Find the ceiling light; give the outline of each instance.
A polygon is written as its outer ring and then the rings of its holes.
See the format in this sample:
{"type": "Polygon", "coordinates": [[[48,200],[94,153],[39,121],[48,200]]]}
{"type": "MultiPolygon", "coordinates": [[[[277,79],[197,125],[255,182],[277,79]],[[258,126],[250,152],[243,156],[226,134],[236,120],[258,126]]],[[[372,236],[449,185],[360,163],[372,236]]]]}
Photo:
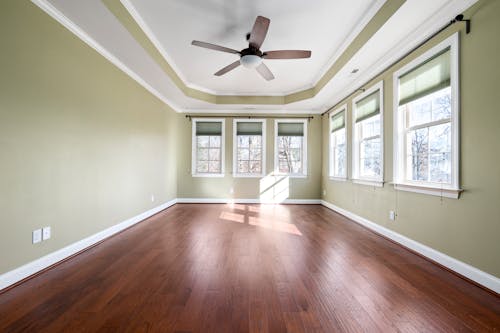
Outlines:
{"type": "Polygon", "coordinates": [[[245,55],[240,58],[240,62],[244,67],[252,69],[257,67],[261,64],[262,60],[262,58],[256,55],[245,55]]]}

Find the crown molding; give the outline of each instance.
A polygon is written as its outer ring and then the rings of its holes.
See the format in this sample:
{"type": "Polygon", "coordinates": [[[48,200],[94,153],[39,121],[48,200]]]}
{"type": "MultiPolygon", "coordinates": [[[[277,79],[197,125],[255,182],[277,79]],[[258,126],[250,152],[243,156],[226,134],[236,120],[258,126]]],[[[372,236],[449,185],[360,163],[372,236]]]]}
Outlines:
{"type": "Polygon", "coordinates": [[[76,24],[68,18],[47,0],[30,0],[37,6],[78,37],[88,45],[120,69],[168,106],[177,112],[181,112],[181,108],[173,102],[166,99],[163,95],[141,78],[141,76],[137,74],[112,54],[105,48],[76,24]]]}
{"type": "MultiPolygon", "coordinates": [[[[326,111],[336,106],[355,91],[366,85],[371,81],[375,79],[378,75],[383,74],[383,70],[391,66],[399,66],[395,61],[434,33],[450,20],[470,7],[479,0],[455,0],[442,6],[439,11],[435,12],[433,16],[427,20],[424,24],[420,25],[396,45],[384,54],[371,65],[369,70],[362,71],[359,76],[344,88],[342,94],[333,95],[331,104],[322,111],[326,111]]],[[[432,39],[428,42],[432,43],[432,39]]],[[[451,31],[450,34],[455,31],[451,31]]]]}

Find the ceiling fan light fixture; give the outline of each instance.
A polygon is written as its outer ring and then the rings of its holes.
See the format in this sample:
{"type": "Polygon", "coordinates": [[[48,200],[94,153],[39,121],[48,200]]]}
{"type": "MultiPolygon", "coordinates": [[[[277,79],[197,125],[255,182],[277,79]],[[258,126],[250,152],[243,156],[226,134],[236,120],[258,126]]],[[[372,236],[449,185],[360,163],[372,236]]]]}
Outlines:
{"type": "Polygon", "coordinates": [[[243,55],[240,59],[240,63],[246,68],[253,69],[257,67],[262,63],[262,59],[260,56],[254,55],[243,55]]]}

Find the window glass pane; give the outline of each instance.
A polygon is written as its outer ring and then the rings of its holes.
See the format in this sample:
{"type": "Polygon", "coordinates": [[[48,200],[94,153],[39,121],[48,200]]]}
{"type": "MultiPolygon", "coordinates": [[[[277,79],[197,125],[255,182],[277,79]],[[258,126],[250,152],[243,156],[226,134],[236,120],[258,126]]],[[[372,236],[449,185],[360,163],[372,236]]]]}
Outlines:
{"type": "Polygon", "coordinates": [[[238,161],[238,173],[249,173],[249,162],[247,161],[238,161]]]}
{"type": "Polygon", "coordinates": [[[250,151],[250,155],[249,159],[252,160],[260,160],[261,158],[261,149],[259,148],[255,149],[251,149],[250,151]]]}
{"type": "Polygon", "coordinates": [[[197,164],[197,172],[200,173],[207,173],[208,171],[208,161],[198,161],[197,164]]]}
{"type": "Polygon", "coordinates": [[[449,87],[418,99],[400,107],[400,113],[407,109],[408,127],[418,126],[427,123],[451,118],[451,88],[449,87]]]}
{"type": "Polygon", "coordinates": [[[302,173],[302,154],[303,152],[302,147],[303,137],[293,136],[282,136],[278,138],[278,148],[279,172],[288,173],[302,173]]]}
{"type": "Polygon", "coordinates": [[[358,126],[361,126],[361,139],[362,139],[375,136],[380,135],[380,114],[378,114],[374,116],[364,120],[360,122],[358,126]]]}
{"type": "Polygon", "coordinates": [[[381,176],[381,146],[380,137],[367,140],[361,141],[360,150],[360,174],[363,176],[370,177],[381,176]]]}
{"type": "Polygon", "coordinates": [[[203,148],[198,148],[197,153],[197,159],[200,161],[205,161],[209,159],[209,149],[203,148]]]}
{"type": "Polygon", "coordinates": [[[209,161],[209,172],[212,173],[220,173],[221,171],[220,165],[220,161],[209,161]]]}
{"type": "Polygon", "coordinates": [[[261,165],[261,161],[251,161],[250,164],[250,173],[260,173],[262,172],[261,165]]]}
{"type": "Polygon", "coordinates": [[[451,153],[438,153],[436,154],[430,154],[430,182],[448,183],[452,182],[451,181],[451,153]]]}
{"type": "Polygon", "coordinates": [[[249,143],[252,148],[261,147],[262,137],[260,136],[250,136],[249,139],[249,143]]]}
{"type": "Polygon", "coordinates": [[[209,145],[209,137],[207,136],[197,136],[197,146],[200,147],[208,147],[209,145]]]}
{"type": "Polygon", "coordinates": [[[432,109],[432,105],[431,100],[426,99],[422,100],[422,99],[414,102],[410,104],[408,109],[409,119],[409,126],[413,126],[418,125],[432,121],[432,115],[431,111],[432,109]]]}
{"type": "Polygon", "coordinates": [[[220,147],[221,143],[221,137],[219,136],[210,136],[210,147],[220,147]]]}
{"type": "Polygon", "coordinates": [[[428,128],[418,129],[419,130],[410,131],[407,135],[407,150],[408,154],[407,165],[408,171],[407,169],[408,178],[411,180],[428,181],[428,151],[429,147],[428,128]]]}
{"type": "Polygon", "coordinates": [[[249,149],[238,149],[238,160],[249,160],[250,155],[249,153],[249,149]]]}
{"type": "Polygon", "coordinates": [[[209,149],[209,160],[213,161],[217,161],[220,160],[220,150],[219,148],[209,149]]]}
{"type": "Polygon", "coordinates": [[[433,93],[432,108],[432,120],[434,121],[451,118],[451,87],[448,87],[434,94],[433,93]]]}
{"type": "Polygon", "coordinates": [[[238,136],[238,147],[249,147],[249,136],[238,136]]]}
{"type": "Polygon", "coordinates": [[[451,123],[446,123],[440,125],[429,127],[429,137],[430,153],[447,152],[451,152],[451,123]]]}

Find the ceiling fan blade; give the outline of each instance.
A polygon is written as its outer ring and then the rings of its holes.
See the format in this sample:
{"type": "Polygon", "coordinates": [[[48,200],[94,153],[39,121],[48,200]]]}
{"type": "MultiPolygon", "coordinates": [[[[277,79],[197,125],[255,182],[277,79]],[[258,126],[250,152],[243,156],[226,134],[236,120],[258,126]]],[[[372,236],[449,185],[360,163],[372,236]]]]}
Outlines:
{"type": "Polygon", "coordinates": [[[264,41],[265,38],[269,27],[270,21],[268,18],[261,16],[257,16],[255,23],[250,34],[249,43],[252,47],[259,49],[264,41]]]}
{"type": "Polygon", "coordinates": [[[240,52],[236,50],[229,48],[201,41],[193,40],[191,44],[197,46],[214,50],[219,51],[236,54],[239,54],[240,52]]]}
{"type": "Polygon", "coordinates": [[[260,65],[256,67],[257,72],[265,79],[268,81],[272,80],[275,78],[274,76],[268,67],[263,63],[260,64],[260,65]]]}
{"type": "Polygon", "coordinates": [[[276,51],[270,51],[264,52],[263,58],[268,59],[293,59],[306,58],[310,58],[311,56],[311,51],[301,50],[278,50],[276,51]]]}
{"type": "Polygon", "coordinates": [[[216,76],[221,76],[234,69],[240,65],[240,60],[238,60],[223,68],[214,74],[216,76]]]}

